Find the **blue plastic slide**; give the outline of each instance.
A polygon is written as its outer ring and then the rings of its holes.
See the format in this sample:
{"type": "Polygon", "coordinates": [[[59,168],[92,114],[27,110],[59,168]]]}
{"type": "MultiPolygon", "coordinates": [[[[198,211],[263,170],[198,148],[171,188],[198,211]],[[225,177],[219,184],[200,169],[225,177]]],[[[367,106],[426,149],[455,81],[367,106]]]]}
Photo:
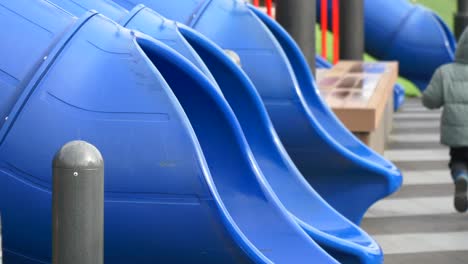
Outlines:
{"type": "MultiPolygon", "coordinates": [[[[443,64],[454,61],[454,54],[456,46],[454,35],[442,19],[432,11],[420,5],[413,4],[408,0],[365,0],[365,43],[366,51],[371,55],[380,60],[395,60],[399,62],[399,66],[400,74],[414,83],[422,91],[425,89],[433,74],[436,69],[443,64]]],[[[318,12],[318,21],[320,21],[320,12],[318,12]]],[[[320,6],[320,1],[317,1],[317,5],[320,6]]]]}
{"type": "Polygon", "coordinates": [[[405,101],[405,89],[401,84],[397,83],[394,86],[393,94],[394,102],[394,111],[398,111],[405,101]]]}
{"type": "Polygon", "coordinates": [[[330,68],[334,65],[332,64],[324,58],[322,56],[318,55],[315,56],[316,62],[316,67],[319,68],[330,68]]]}
{"type": "Polygon", "coordinates": [[[187,27],[182,27],[181,31],[206,63],[217,81],[225,97],[234,111],[241,125],[245,135],[260,168],[271,187],[286,208],[297,220],[307,233],[334,257],[343,263],[382,263],[383,255],[379,247],[365,232],[345,218],[328,205],[310,186],[295,166],[289,157],[279,139],[268,116],[267,112],[254,86],[242,70],[237,67],[218,47],[196,32],[187,27]]]}
{"type": "MultiPolygon", "coordinates": [[[[222,48],[232,50],[240,55],[242,67],[254,84],[264,103],[275,128],[288,153],[315,190],[336,209],[355,223],[359,223],[367,209],[376,201],[396,191],[401,184],[401,175],[396,167],[365,146],[347,130],[342,125],[320,98],[311,75],[297,46],[284,31],[272,21],[262,18],[271,30],[263,23],[243,1],[220,0],[204,1],[181,0],[176,2],[144,0],[143,4],[152,8],[168,18],[180,21],[202,33],[222,48]]],[[[127,8],[132,8],[138,1],[114,0],[127,8]]]]}
{"type": "MultiPolygon", "coordinates": [[[[241,124],[246,137],[261,170],[273,190],[288,210],[297,220],[307,233],[334,257],[345,263],[381,263],[383,255],[379,247],[365,232],[338,213],[331,207],[313,190],[294,165],[281,144],[274,130],[259,96],[249,79],[217,46],[193,30],[183,26],[182,32],[202,57],[216,77],[217,83],[229,102],[241,124]]],[[[126,16],[131,18],[126,26],[133,26],[142,32],[173,46],[177,50],[183,46],[181,54],[192,54],[185,52],[189,49],[193,51],[187,42],[177,30],[175,24],[139,4],[126,16]],[[176,45],[172,43],[185,43],[186,45],[176,45]]],[[[114,14],[116,8],[105,0],[52,0],[57,4],[76,15],[80,15],[90,9],[94,9],[104,14],[114,14]]],[[[116,14],[116,18],[124,17],[126,13],[122,8],[122,14],[116,14]]],[[[197,65],[203,64],[202,70],[207,68],[198,57],[197,65]]]]}
{"type": "Polygon", "coordinates": [[[52,5],[40,0],[9,1],[0,0],[0,24],[9,26],[0,28],[0,34],[9,36],[0,44],[0,91],[6,91],[0,98],[2,113],[0,128],[0,211],[2,215],[4,263],[50,263],[51,241],[51,162],[56,151],[66,142],[76,139],[86,140],[99,148],[105,160],[105,263],[337,263],[309,237],[283,207],[260,172],[234,115],[210,80],[191,63],[163,44],[142,34],[125,29],[103,16],[90,12],[78,19],[52,5]]]}

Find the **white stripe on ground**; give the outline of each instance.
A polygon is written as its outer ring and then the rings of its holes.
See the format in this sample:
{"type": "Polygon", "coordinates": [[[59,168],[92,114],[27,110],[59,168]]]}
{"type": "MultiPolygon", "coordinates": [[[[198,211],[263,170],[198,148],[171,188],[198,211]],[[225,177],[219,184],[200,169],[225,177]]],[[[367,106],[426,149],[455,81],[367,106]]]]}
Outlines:
{"type": "Polygon", "coordinates": [[[417,253],[431,252],[448,251],[463,251],[468,250],[468,231],[466,232],[452,232],[430,233],[415,233],[380,235],[372,236],[379,244],[382,248],[385,254],[394,254],[417,253]]]}
{"type": "Polygon", "coordinates": [[[417,104],[418,105],[422,105],[422,99],[419,97],[415,98],[411,98],[405,101],[404,105],[403,103],[404,106],[417,104]]]}
{"type": "MultiPolygon", "coordinates": [[[[468,231],[460,232],[436,232],[432,229],[430,233],[411,233],[374,235],[373,237],[382,247],[385,255],[455,251],[468,251],[468,231]]],[[[377,220],[382,219],[382,225],[386,221],[399,221],[400,217],[409,216],[422,216],[423,219],[432,215],[452,215],[456,213],[453,204],[453,196],[447,195],[436,197],[416,197],[408,198],[392,196],[375,204],[367,213],[365,217],[377,220]]],[[[430,120],[440,117],[440,111],[427,111],[421,105],[420,100],[410,99],[395,116],[394,129],[433,129],[439,127],[439,120],[430,120]]],[[[407,170],[403,171],[404,186],[420,185],[434,188],[435,185],[452,183],[448,168],[443,167],[436,170],[429,170],[415,171],[407,170]]],[[[389,150],[385,152],[385,157],[397,162],[410,162],[431,161],[448,160],[448,149],[407,149],[405,150],[389,150]]],[[[390,140],[398,143],[427,142],[439,142],[439,135],[435,133],[405,133],[390,136],[390,140]]]]}
{"type": "Polygon", "coordinates": [[[455,212],[453,205],[453,197],[449,196],[445,196],[441,197],[433,197],[415,198],[395,199],[389,198],[380,201],[370,208],[365,217],[370,218],[390,217],[409,216],[427,215],[444,214],[451,214],[455,212]]]}
{"type": "Polygon", "coordinates": [[[446,184],[453,183],[448,168],[445,170],[439,170],[417,171],[403,171],[404,183],[405,186],[414,185],[427,185],[442,184],[446,184]]]}
{"type": "Polygon", "coordinates": [[[426,109],[421,103],[418,103],[414,104],[408,104],[403,106],[398,112],[398,113],[405,112],[409,109],[411,110],[412,109],[422,109],[428,111],[428,109],[426,109]]]}
{"type": "Polygon", "coordinates": [[[406,149],[402,150],[386,150],[384,156],[388,159],[394,162],[400,162],[402,161],[407,162],[430,161],[448,161],[449,157],[449,151],[445,149],[426,149],[422,150],[414,149],[406,149]]]}
{"type": "Polygon", "coordinates": [[[400,114],[409,113],[442,113],[442,111],[441,109],[437,110],[428,110],[424,108],[420,107],[408,107],[401,111],[395,113],[396,115],[400,114]]]}
{"type": "Polygon", "coordinates": [[[438,121],[400,121],[398,122],[394,122],[393,127],[396,128],[415,128],[413,129],[422,128],[436,128],[440,126],[440,122],[438,121]]]}
{"type": "Polygon", "coordinates": [[[390,136],[390,142],[410,143],[423,142],[438,142],[440,138],[440,135],[431,133],[432,134],[423,134],[401,133],[403,134],[391,135],[390,136]]]}
{"type": "Polygon", "coordinates": [[[419,102],[412,104],[407,104],[403,105],[403,107],[397,112],[404,112],[408,109],[416,108],[423,109],[427,111],[430,111],[426,109],[422,104],[423,103],[419,101],[419,102]]]}
{"type": "Polygon", "coordinates": [[[441,115],[441,113],[424,112],[416,113],[411,113],[406,112],[402,113],[399,113],[394,115],[394,118],[398,120],[411,119],[439,119],[441,115]]]}

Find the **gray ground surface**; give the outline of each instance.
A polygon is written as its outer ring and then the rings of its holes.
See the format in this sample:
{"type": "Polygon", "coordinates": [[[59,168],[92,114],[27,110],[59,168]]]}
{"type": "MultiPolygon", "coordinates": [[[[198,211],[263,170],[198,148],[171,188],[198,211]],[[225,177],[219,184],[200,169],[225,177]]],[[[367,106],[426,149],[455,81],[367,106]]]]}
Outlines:
{"type": "Polygon", "coordinates": [[[459,214],[454,211],[452,198],[453,187],[447,166],[448,160],[448,149],[442,146],[438,142],[439,131],[438,126],[440,111],[430,111],[423,109],[418,98],[408,101],[400,112],[396,114],[391,142],[385,155],[404,171],[404,184],[399,192],[373,206],[369,211],[362,225],[381,245],[385,253],[385,264],[421,263],[428,264],[468,264],[468,214],[459,214]]]}

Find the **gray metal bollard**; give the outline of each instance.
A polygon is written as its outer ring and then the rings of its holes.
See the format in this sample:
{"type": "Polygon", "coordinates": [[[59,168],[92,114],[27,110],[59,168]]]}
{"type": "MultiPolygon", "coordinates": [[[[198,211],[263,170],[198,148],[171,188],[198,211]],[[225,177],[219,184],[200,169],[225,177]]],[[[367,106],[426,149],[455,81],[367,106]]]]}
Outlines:
{"type": "Polygon", "coordinates": [[[364,53],[364,39],[365,35],[364,28],[364,0],[348,0],[344,1],[340,1],[340,59],[347,60],[363,60],[364,53]]]}
{"type": "Polygon", "coordinates": [[[316,0],[276,0],[276,20],[284,27],[297,43],[301,49],[313,74],[315,75],[316,68],[315,63],[316,50],[315,43],[315,28],[314,26],[316,22],[316,0]]]}
{"type": "Polygon", "coordinates": [[[468,0],[458,0],[457,3],[457,11],[454,15],[454,27],[455,35],[457,39],[458,40],[467,26],[468,26],[468,0]]]}
{"type": "Polygon", "coordinates": [[[104,192],[104,162],[99,150],[89,143],[82,141],[72,141],[63,146],[56,154],[53,161],[53,264],[103,264],[103,238],[104,192]]]}

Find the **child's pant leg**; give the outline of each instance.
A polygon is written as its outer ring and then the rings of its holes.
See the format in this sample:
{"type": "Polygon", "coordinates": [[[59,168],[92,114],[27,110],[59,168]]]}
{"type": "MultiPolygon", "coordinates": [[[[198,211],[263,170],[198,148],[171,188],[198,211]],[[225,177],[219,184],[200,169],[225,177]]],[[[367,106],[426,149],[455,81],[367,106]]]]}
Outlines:
{"type": "Polygon", "coordinates": [[[454,181],[459,177],[463,175],[468,177],[468,147],[458,147],[456,148],[451,148],[450,151],[450,157],[451,157],[449,165],[451,172],[452,177],[454,181]]]}

